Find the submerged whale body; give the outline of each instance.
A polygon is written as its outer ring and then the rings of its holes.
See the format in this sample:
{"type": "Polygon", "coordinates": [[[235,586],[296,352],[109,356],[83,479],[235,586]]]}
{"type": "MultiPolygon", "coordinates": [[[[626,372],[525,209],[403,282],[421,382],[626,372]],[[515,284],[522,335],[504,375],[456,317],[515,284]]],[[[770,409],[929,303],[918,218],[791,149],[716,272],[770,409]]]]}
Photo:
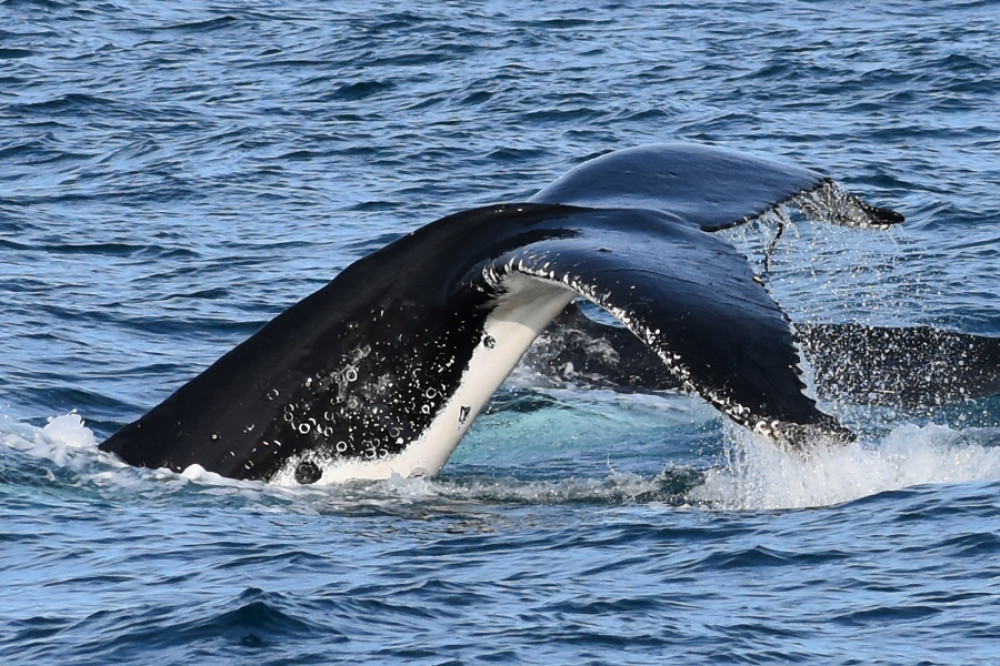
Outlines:
{"type": "MultiPolygon", "coordinates": [[[[874,326],[855,323],[799,323],[794,326],[799,349],[812,370],[815,393],[825,400],[916,409],[1000,395],[1000,338],[938,329],[927,326],[897,327],[874,326]]],[[[552,382],[629,392],[656,392],[683,389],[683,383],[649,348],[623,327],[598,322],[586,315],[578,305],[572,303],[554,320],[522,360],[522,364],[552,382]]]]}
{"type": "Polygon", "coordinates": [[[792,332],[785,316],[735,249],[711,232],[743,223],[786,203],[809,212],[811,203],[825,200],[830,221],[860,227],[883,226],[903,220],[897,213],[867,205],[814,171],[715,148],[687,145],[658,145],[610,153],[580,165],[525,202],[467,210],[426,225],[348,267],[326,286],[288,309],[142,417],[113,434],[100,446],[130,464],[181,471],[194,464],[227,477],[297,482],[437,474],[475,418],[536,337],[574,300],[582,297],[607,310],[683,388],[698,393],[734,421],[767,434],[786,446],[803,447],[815,436],[849,440],[852,434],[804,394],[792,332]]]}

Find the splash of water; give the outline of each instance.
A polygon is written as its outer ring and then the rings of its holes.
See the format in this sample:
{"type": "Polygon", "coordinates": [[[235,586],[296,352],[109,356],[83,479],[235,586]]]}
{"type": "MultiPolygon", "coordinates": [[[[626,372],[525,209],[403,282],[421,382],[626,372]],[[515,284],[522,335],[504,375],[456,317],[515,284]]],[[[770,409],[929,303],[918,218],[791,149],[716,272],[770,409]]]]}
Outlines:
{"type": "Polygon", "coordinates": [[[97,443],[93,433],[84,425],[83,420],[77,412],[71,413],[50,418],[47,424],[41,428],[12,421],[7,415],[0,416],[0,441],[6,446],[33,456],[48,458],[61,467],[72,466],[82,452],[96,449],[97,443]]]}
{"type": "Polygon", "coordinates": [[[721,466],[706,472],[704,483],[691,491],[690,500],[732,510],[813,507],[842,503],[883,492],[924,484],[940,484],[1000,479],[1000,447],[991,445],[997,441],[997,436],[984,431],[984,441],[975,442],[968,434],[940,425],[900,425],[877,443],[857,443],[847,446],[819,449],[804,457],[775,447],[764,439],[733,429],[721,466]]]}
{"type": "Polygon", "coordinates": [[[76,412],[51,418],[46,426],[38,428],[0,417],[0,442],[11,449],[50,462],[79,476],[79,480],[143,494],[169,492],[194,484],[206,493],[236,493],[255,503],[276,501],[291,502],[295,510],[321,511],[330,503],[345,510],[344,502],[405,504],[468,503],[532,504],[665,502],[673,506],[688,504],[722,510],[758,510],[827,506],[916,485],[959,483],[1000,479],[1000,434],[994,429],[958,431],[941,425],[899,425],[878,441],[816,450],[806,457],[777,449],[768,441],[732,425],[726,435],[722,463],[705,471],[672,467],[656,478],[608,470],[603,477],[544,480],[459,474],[455,477],[436,479],[392,479],[377,483],[349,484],[341,488],[283,488],[257,482],[239,482],[194,468],[180,475],[162,470],[135,470],[98,451],[95,437],[76,412]]]}

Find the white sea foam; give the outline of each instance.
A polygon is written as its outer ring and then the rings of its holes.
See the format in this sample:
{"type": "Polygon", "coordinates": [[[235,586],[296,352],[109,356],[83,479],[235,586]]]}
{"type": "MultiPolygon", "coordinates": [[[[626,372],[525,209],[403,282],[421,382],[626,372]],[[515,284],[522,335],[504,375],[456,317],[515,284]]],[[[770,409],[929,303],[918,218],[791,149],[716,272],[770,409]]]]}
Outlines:
{"type": "MultiPolygon", "coordinates": [[[[955,483],[1000,479],[1000,434],[992,430],[956,430],[940,425],[901,425],[877,441],[817,450],[805,457],[775,448],[770,442],[733,425],[726,436],[727,445],[721,464],[704,471],[703,482],[685,493],[689,502],[725,510],[791,508],[827,506],[914,485],[955,483]]],[[[194,465],[180,475],[165,471],[139,470],[139,475],[125,471],[134,469],[97,450],[97,440],[78,413],[53,417],[41,428],[0,416],[0,444],[71,470],[93,483],[147,491],[151,483],[163,490],[162,484],[185,486],[190,483],[227,492],[242,489],[248,493],[297,497],[301,494],[342,501],[344,497],[325,497],[330,491],[315,487],[282,488],[266,484],[230,480],[194,465]]],[[[437,497],[451,500],[550,504],[571,501],[628,502],[663,496],[663,479],[618,472],[608,468],[595,478],[519,479],[512,476],[494,478],[412,479],[391,478],[383,482],[343,487],[349,498],[369,497],[406,502],[437,497]]]]}
{"type": "Polygon", "coordinates": [[[883,492],[916,485],[1000,479],[1000,447],[989,445],[988,432],[979,443],[962,432],[943,426],[902,425],[897,427],[880,441],[816,450],[806,457],[777,449],[767,441],[734,428],[723,465],[706,473],[704,483],[691,491],[691,499],[730,509],[754,509],[812,507],[841,503],[883,492]]]}
{"type": "Polygon", "coordinates": [[[39,428],[26,424],[16,422],[6,416],[0,417],[0,436],[5,446],[36,456],[48,458],[60,466],[68,466],[84,451],[96,450],[97,442],[92,431],[86,427],[80,415],[74,412],[50,418],[45,426],[39,428]]]}

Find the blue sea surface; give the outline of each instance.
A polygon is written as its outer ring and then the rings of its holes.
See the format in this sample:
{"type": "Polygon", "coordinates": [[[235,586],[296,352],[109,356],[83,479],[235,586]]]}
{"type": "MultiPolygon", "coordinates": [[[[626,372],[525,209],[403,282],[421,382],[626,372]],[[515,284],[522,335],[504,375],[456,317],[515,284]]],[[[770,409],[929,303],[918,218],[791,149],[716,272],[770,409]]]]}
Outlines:
{"type": "MultiPolygon", "coordinates": [[[[519,369],[437,478],[295,488],[127,467],[97,450],[97,442],[143,413],[285,308],[326,283],[351,262],[437,217],[483,204],[523,200],[572,166],[609,150],[677,139],[722,146],[814,167],[870,201],[904,212],[907,224],[889,231],[847,229],[796,219],[769,253],[770,290],[793,321],[931,326],[1000,336],[1000,48],[1000,15],[991,1],[530,2],[194,2],[0,0],[0,660],[8,664],[660,664],[664,663],[991,664],[1000,659],[1000,407],[995,398],[914,409],[824,404],[866,435],[860,443],[802,459],[777,450],[729,423],[695,396],[625,394],[549,384],[519,369]]],[[[775,230],[765,224],[728,234],[758,269],[775,230]]]]}

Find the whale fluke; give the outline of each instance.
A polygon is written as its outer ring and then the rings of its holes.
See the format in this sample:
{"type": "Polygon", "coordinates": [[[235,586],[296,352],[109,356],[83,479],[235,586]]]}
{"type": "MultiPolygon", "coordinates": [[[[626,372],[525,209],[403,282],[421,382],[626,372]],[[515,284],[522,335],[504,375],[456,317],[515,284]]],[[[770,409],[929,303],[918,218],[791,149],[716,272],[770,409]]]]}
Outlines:
{"type": "Polygon", "coordinates": [[[613,207],[658,210],[669,213],[708,232],[723,230],[744,223],[784,204],[798,208],[811,217],[836,224],[862,228],[883,227],[904,222],[903,216],[894,210],[874,206],[843,190],[831,179],[809,169],[768,160],[721,148],[682,143],[638,147],[611,152],[583,163],[538,192],[529,200],[601,208],[613,207]]]}
{"type": "MultiPolygon", "coordinates": [[[[329,284],[288,309],[142,417],[118,431],[100,446],[132,464],[181,470],[195,464],[228,477],[300,482],[437,474],[477,415],[538,335],[572,300],[583,297],[613,314],[687,389],[695,391],[736,422],[761,431],[792,447],[804,446],[815,434],[849,440],[851,433],[804,395],[790,324],[736,249],[709,231],[744,222],[783,203],[833,192],[828,180],[811,171],[710,148],[672,145],[612,153],[577,168],[527,202],[472,209],[432,222],[349,266],[329,284]]],[[[875,226],[895,218],[843,195],[851,214],[836,222],[875,226]]]]}

